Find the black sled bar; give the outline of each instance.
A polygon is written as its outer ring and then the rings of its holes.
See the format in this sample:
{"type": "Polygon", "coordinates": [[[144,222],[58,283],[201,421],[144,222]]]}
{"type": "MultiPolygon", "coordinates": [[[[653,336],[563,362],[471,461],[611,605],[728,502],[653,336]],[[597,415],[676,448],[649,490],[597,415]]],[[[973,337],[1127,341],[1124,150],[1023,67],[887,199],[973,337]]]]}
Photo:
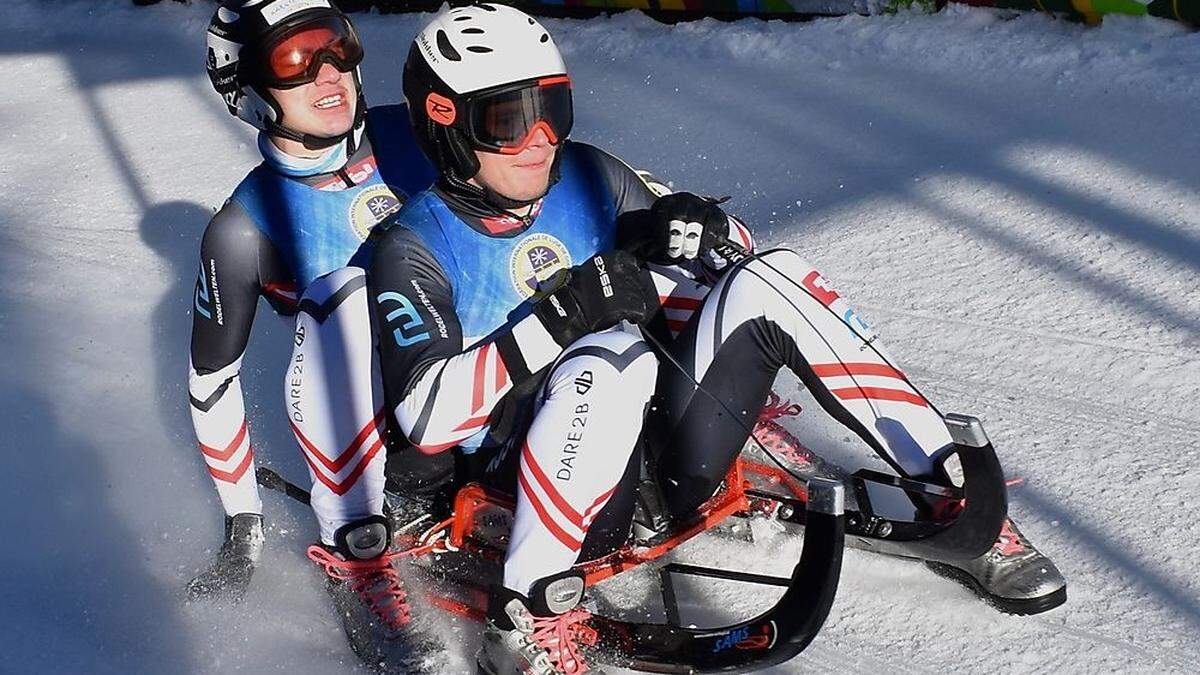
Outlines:
{"type": "Polygon", "coordinates": [[[755,618],[719,628],[699,629],[662,624],[630,623],[595,615],[587,623],[599,633],[598,647],[609,663],[649,672],[666,673],[726,673],[755,671],[788,661],[806,648],[816,636],[827,617],[836,593],[841,569],[845,526],[843,485],[836,481],[814,478],[807,483],[808,496],[803,549],[786,591],[773,607],[755,618]]]}
{"type": "Polygon", "coordinates": [[[260,466],[256,468],[256,480],[258,484],[264,487],[281,493],[303,504],[310,504],[311,496],[309,492],[289,481],[268,467],[260,466]]]}
{"type": "Polygon", "coordinates": [[[993,446],[987,438],[978,419],[965,415],[947,414],[945,420],[955,444],[955,451],[961,464],[964,504],[963,509],[951,523],[930,533],[915,531],[900,524],[882,528],[870,525],[871,521],[887,522],[870,513],[870,502],[865,497],[864,481],[887,482],[900,486],[911,481],[860,470],[852,478],[860,499],[860,512],[852,515],[851,540],[854,547],[886,554],[942,562],[956,562],[974,559],[986,553],[996,541],[1007,515],[1007,491],[1003,472],[993,446]],[[860,528],[868,530],[863,536],[857,536],[860,528]]]}

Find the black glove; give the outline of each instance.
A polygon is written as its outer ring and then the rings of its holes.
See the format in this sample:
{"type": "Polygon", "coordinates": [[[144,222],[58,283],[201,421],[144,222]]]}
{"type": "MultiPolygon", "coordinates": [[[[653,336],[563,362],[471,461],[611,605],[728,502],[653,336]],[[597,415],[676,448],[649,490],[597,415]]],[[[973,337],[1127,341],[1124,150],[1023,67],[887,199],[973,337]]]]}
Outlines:
{"type": "Polygon", "coordinates": [[[650,219],[658,261],[672,263],[695,259],[706,255],[728,234],[728,218],[715,199],[701,197],[689,192],[679,192],[659,197],[650,208],[650,219]]]}
{"type": "Polygon", "coordinates": [[[534,307],[534,312],[559,345],[565,347],[585,335],[614,326],[624,319],[638,324],[645,322],[658,306],[650,300],[657,297],[650,275],[632,255],[624,251],[614,251],[597,255],[568,271],[561,271],[543,284],[545,294],[534,307]]]}

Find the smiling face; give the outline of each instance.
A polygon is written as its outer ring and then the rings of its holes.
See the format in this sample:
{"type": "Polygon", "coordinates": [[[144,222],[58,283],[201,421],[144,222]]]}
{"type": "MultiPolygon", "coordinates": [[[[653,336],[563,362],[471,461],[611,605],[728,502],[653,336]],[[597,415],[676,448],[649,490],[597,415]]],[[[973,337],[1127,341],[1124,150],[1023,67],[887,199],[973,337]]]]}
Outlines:
{"type": "Polygon", "coordinates": [[[527,146],[520,153],[510,155],[476,150],[475,154],[480,164],[480,170],[470,181],[514,201],[528,201],[542,196],[548,190],[550,171],[557,150],[542,129],[536,129],[527,146]]]}
{"type": "MultiPolygon", "coordinates": [[[[283,109],[283,125],[298,132],[324,138],[333,138],[347,133],[354,123],[357,100],[357,91],[352,72],[342,72],[329,63],[323,63],[315,80],[310,83],[287,89],[268,89],[283,109]]],[[[308,150],[300,143],[274,136],[275,143],[286,152],[298,156],[313,156],[313,151],[308,150]]]]}

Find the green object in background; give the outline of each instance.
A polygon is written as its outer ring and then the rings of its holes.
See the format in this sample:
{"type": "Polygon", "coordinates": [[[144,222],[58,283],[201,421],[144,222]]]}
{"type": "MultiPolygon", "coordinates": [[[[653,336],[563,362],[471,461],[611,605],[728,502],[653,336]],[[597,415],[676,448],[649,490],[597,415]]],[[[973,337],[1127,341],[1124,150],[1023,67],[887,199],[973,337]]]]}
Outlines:
{"type": "Polygon", "coordinates": [[[1148,11],[1146,5],[1135,0],[1071,0],[1071,4],[1074,10],[1083,16],[1088,25],[1098,25],[1101,21],[1102,16],[1106,14],[1145,15],[1148,11]]]}
{"type": "Polygon", "coordinates": [[[920,11],[924,13],[931,14],[935,13],[940,9],[938,0],[889,0],[883,7],[883,14],[894,14],[903,9],[907,9],[920,11]]]}
{"type": "MultiPolygon", "coordinates": [[[[1148,3],[1136,0],[951,0],[963,4],[994,7],[1026,11],[1039,11],[1055,14],[1063,14],[1082,18],[1091,25],[1098,25],[1105,14],[1117,14],[1137,16],[1148,15],[1175,20],[1194,26],[1200,26],[1200,0],[1154,0],[1148,3]]],[[[893,0],[898,3],[904,0],[893,0]]]]}
{"type": "Polygon", "coordinates": [[[1108,14],[1112,13],[1132,15],[1146,15],[1148,12],[1148,6],[1135,0],[1091,0],[1091,6],[1098,14],[1108,14]]]}

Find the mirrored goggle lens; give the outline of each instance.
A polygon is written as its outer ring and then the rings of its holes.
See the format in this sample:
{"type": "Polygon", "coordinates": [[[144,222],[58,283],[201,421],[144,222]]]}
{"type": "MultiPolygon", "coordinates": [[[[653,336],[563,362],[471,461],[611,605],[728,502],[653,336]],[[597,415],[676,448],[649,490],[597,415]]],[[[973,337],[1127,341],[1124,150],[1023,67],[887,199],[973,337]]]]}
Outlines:
{"type": "Polygon", "coordinates": [[[569,79],[565,77],[547,78],[536,84],[519,90],[500,92],[475,101],[471,107],[470,123],[473,140],[482,147],[502,151],[523,148],[527,143],[532,132],[540,126],[546,131],[551,143],[557,143],[569,134],[573,121],[571,90],[569,79]]]}
{"type": "Polygon", "coordinates": [[[363,55],[361,44],[353,30],[345,21],[337,18],[331,18],[312,23],[307,23],[293,31],[285,33],[269,48],[265,61],[268,84],[289,85],[304,84],[315,80],[322,62],[328,60],[341,72],[348,72],[360,63],[363,55]]]}

